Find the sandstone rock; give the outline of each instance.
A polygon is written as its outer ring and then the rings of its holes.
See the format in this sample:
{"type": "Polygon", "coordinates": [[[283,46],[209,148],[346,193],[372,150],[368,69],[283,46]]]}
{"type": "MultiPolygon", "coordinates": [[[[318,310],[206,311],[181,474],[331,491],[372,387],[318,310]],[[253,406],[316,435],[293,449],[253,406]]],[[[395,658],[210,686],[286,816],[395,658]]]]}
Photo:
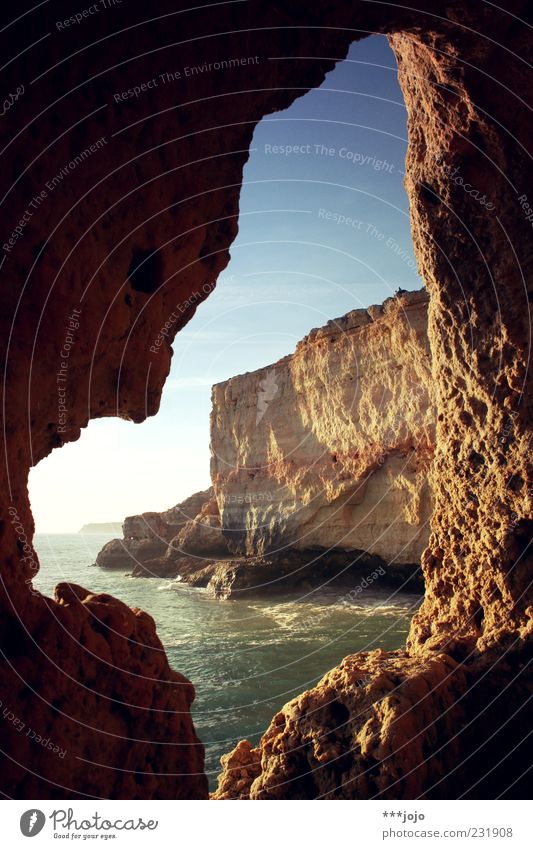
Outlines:
{"type": "Polygon", "coordinates": [[[233,799],[248,798],[250,787],[255,778],[261,774],[261,753],[259,749],[254,749],[248,740],[242,740],[230,754],[221,757],[223,772],[219,778],[219,783],[216,793],[212,794],[211,798],[220,800],[225,799],[233,799]]]}
{"type": "MultiPolygon", "coordinates": [[[[438,686],[438,699],[427,698],[427,721],[420,723],[418,700],[405,684],[412,715],[365,706],[372,724],[365,732],[350,713],[350,740],[356,740],[377,778],[342,785],[356,798],[377,786],[402,799],[437,792],[444,771],[449,776],[448,795],[526,796],[530,760],[522,744],[533,605],[531,596],[530,331],[531,284],[530,223],[522,205],[530,197],[529,116],[523,105],[531,88],[523,57],[531,62],[526,0],[510,0],[503,10],[478,2],[393,4],[320,2],[225,4],[209,16],[169,0],[158,1],[158,15],[146,27],[144,4],[128,4],[128,28],[99,13],[68,32],[27,47],[53,29],[47,3],[32,7],[22,0],[18,17],[1,29],[5,93],[27,88],[8,113],[12,127],[0,170],[7,240],[34,197],[37,209],[2,265],[1,361],[7,364],[2,423],[6,447],[1,473],[0,698],[14,716],[69,746],[69,760],[45,755],[12,725],[3,724],[1,791],[11,798],[175,798],[207,795],[200,753],[190,715],[191,686],[170,670],[149,617],[133,610],[136,626],[115,600],[95,602],[98,620],[82,601],[65,603],[30,592],[38,562],[31,546],[33,523],[27,488],[28,469],[63,443],[76,440],[90,418],[117,415],[139,422],[156,412],[169,368],[173,335],[189,320],[227,262],[237,227],[239,189],[256,122],[317,85],[362,32],[389,32],[409,115],[409,147],[405,172],[414,246],[420,272],[430,293],[429,334],[438,417],[431,485],[434,502],[431,537],[423,560],[427,600],[414,620],[407,654],[392,656],[398,679],[422,687],[417,671],[438,686]],[[152,91],[149,98],[116,103],[113,95],[161,74],[162,64],[176,68],[231,56],[257,56],[261,60],[222,75],[205,74],[152,91]],[[68,369],[68,414],[59,422],[56,376],[72,309],[81,309],[68,369]],[[44,185],[89,144],[102,137],[105,156],[92,155],[38,204],[44,185]],[[117,609],[109,618],[134,636],[118,642],[103,623],[102,606],[117,609]],[[413,724],[420,734],[408,763],[418,780],[403,772],[413,724]],[[448,684],[441,675],[452,666],[438,657],[444,651],[462,665],[448,684]],[[420,739],[435,756],[423,765],[416,759],[420,739]],[[491,201],[490,210],[466,191],[467,183],[491,201]],[[179,304],[184,310],[175,322],[168,318],[179,304]]],[[[320,728],[339,729],[323,710],[303,719],[300,701],[293,722],[272,732],[260,760],[269,762],[253,793],[303,796],[310,763],[329,764],[309,785],[309,793],[336,794],[340,782],[319,745],[320,728]],[[298,769],[291,742],[306,740],[298,769]]],[[[332,688],[355,707],[358,678],[342,669],[331,677],[332,688]]],[[[57,0],[53,14],[58,21],[73,14],[70,0],[57,0]]],[[[347,750],[346,772],[351,779],[357,769],[347,750]]]]}
{"type": "Polygon", "coordinates": [[[295,353],[268,367],[214,386],[211,422],[212,479],[222,518],[223,532],[232,551],[253,556],[288,546],[303,550],[317,547],[365,551],[392,563],[418,564],[428,539],[432,502],[427,477],[434,450],[436,414],[433,395],[427,324],[428,296],[423,290],[388,299],[372,320],[367,312],[359,310],[331,321],[297,346],[295,353]]]}
{"type": "Polygon", "coordinates": [[[234,558],[211,562],[201,573],[180,570],[183,579],[188,583],[206,587],[209,593],[220,599],[281,595],[293,592],[308,592],[318,587],[337,588],[342,594],[342,588],[352,589],[362,584],[363,588],[377,581],[380,587],[394,586],[415,592],[423,592],[423,583],[420,576],[420,569],[408,569],[404,566],[394,568],[361,551],[335,551],[286,549],[274,555],[234,558]]]}
{"type": "Polygon", "coordinates": [[[188,525],[193,517],[197,515],[205,503],[214,496],[210,489],[196,493],[177,505],[162,513],[148,512],[139,515],[127,517],[123,524],[123,539],[116,539],[106,543],[97,556],[96,565],[103,568],[133,569],[153,559],[163,556],[172,540],[177,537],[178,531],[188,525]]]}
{"type": "Polygon", "coordinates": [[[273,719],[258,748],[253,749],[248,741],[241,741],[233,752],[221,759],[223,769],[214,798],[290,799],[415,798],[420,788],[436,784],[435,792],[427,795],[438,798],[449,798],[455,778],[446,776],[446,761],[459,757],[459,741],[452,742],[444,758],[440,755],[443,739],[453,739],[454,730],[463,718],[459,699],[466,691],[465,675],[452,659],[443,655],[423,660],[410,657],[403,652],[384,652],[380,650],[347,657],[314,688],[288,703],[273,719]],[[458,705],[443,715],[442,707],[456,701],[458,705]]]}
{"type": "MultiPolygon", "coordinates": [[[[187,504],[187,521],[182,521],[179,532],[174,536],[152,556],[137,560],[132,572],[133,577],[156,577],[175,578],[179,576],[198,586],[206,586],[212,571],[212,564],[206,561],[213,557],[228,557],[228,550],[226,541],[222,533],[218,507],[212,488],[197,494],[181,504],[187,504]]],[[[186,511],[181,510],[182,517],[186,511]]]]}
{"type": "Polygon", "coordinates": [[[167,556],[171,558],[174,553],[186,556],[191,554],[200,557],[222,556],[228,554],[227,542],[222,532],[220,515],[217,502],[211,489],[211,498],[204,503],[197,515],[186,523],[170,543],[167,556]]]}
{"type": "Polygon", "coordinates": [[[126,569],[133,568],[136,564],[145,562],[162,554],[166,549],[166,543],[157,538],[151,539],[114,539],[105,544],[97,556],[95,565],[107,569],[126,569]]]}
{"type": "Polygon", "coordinates": [[[224,558],[176,555],[151,560],[137,564],[132,573],[133,577],[155,577],[180,580],[187,584],[206,589],[209,595],[221,600],[236,598],[284,595],[293,592],[309,591],[324,586],[348,593],[360,585],[363,589],[377,580],[380,587],[398,587],[421,595],[424,588],[420,568],[386,564],[382,561],[361,551],[326,551],[318,549],[303,552],[295,549],[286,549],[274,555],[236,557],[226,554],[224,558]]]}

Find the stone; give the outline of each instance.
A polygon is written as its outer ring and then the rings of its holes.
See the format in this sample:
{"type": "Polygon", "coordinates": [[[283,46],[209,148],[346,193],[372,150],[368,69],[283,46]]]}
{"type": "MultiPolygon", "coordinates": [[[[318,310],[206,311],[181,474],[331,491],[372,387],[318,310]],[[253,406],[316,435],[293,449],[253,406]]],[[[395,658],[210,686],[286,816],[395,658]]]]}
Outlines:
{"type": "MultiPolygon", "coordinates": [[[[4,92],[26,91],[9,108],[10,133],[0,173],[4,203],[3,309],[0,318],[0,356],[7,376],[2,409],[6,448],[0,476],[1,589],[0,594],[0,699],[12,715],[70,750],[63,759],[43,752],[11,723],[3,725],[0,789],[9,798],[207,798],[203,758],[190,713],[193,687],[170,668],[149,616],[139,611],[126,612],[116,599],[49,600],[31,590],[39,564],[31,543],[34,527],[27,487],[29,468],[67,442],[76,441],[92,417],[119,416],[137,423],[156,413],[170,365],[173,336],[189,321],[227,263],[237,228],[242,172],[256,123],[316,86],[363,32],[387,33],[396,56],[408,115],[409,144],[405,169],[415,256],[430,297],[428,330],[438,423],[429,481],[434,503],[429,544],[422,560],[427,591],[405,651],[380,660],[357,659],[331,672],[326,684],[338,705],[327,715],[328,690],[313,688],[280,716],[260,745],[261,774],[251,781],[250,796],[295,798],[344,794],[357,799],[384,792],[402,800],[447,791],[452,798],[527,798],[530,760],[524,747],[532,631],[530,438],[532,414],[530,357],[531,227],[523,206],[531,184],[530,117],[523,105],[531,88],[523,57],[531,57],[526,0],[509,0],[504,11],[478,2],[422,0],[411,6],[353,2],[266,4],[257,1],[219,6],[209,17],[172,0],[161,0],[148,29],[144,4],[129,4],[127,27],[112,28],[103,12],[65,33],[26,48],[54,26],[46,3],[31,9],[22,0],[19,18],[0,33],[4,55],[13,57],[4,70],[4,92]],[[222,74],[204,73],[123,101],[113,97],[172,68],[218,61],[222,56],[259,58],[222,74]],[[49,192],[45,184],[99,139],[101,144],[49,192]],[[390,671],[404,687],[405,710],[391,703],[390,671]],[[69,404],[58,405],[57,373],[66,370],[69,404]],[[69,332],[74,332],[67,369],[60,355],[69,332]],[[358,682],[363,672],[371,678],[364,702],[358,682]],[[326,730],[333,732],[330,746],[319,743],[326,730]],[[304,704],[320,708],[304,717],[304,704]],[[359,706],[370,724],[360,726],[359,706]],[[121,626],[117,637],[105,622],[121,626]],[[417,753],[434,753],[422,763],[417,753]],[[365,775],[357,782],[359,759],[365,775]],[[320,771],[306,779],[316,762],[320,771]]],[[[69,0],[57,0],[53,12],[58,21],[72,14],[69,0]]],[[[64,496],[82,483],[73,471],[64,496]]]]}
{"type": "Polygon", "coordinates": [[[165,554],[169,545],[182,529],[190,523],[191,517],[195,517],[207,499],[214,497],[211,489],[196,493],[175,506],[161,513],[153,512],[127,517],[123,524],[123,538],[112,540],[104,545],[96,559],[96,565],[103,568],[133,569],[165,554]]]}
{"type": "Polygon", "coordinates": [[[175,552],[185,556],[192,555],[199,557],[223,556],[228,554],[227,544],[221,528],[221,520],[217,501],[211,488],[211,498],[203,504],[200,510],[195,517],[187,522],[169,545],[168,558],[173,556],[171,552],[175,552]]]}
{"type": "MultiPolygon", "coordinates": [[[[443,716],[438,728],[431,720],[442,712],[442,707],[465,693],[466,678],[451,658],[443,655],[423,661],[409,657],[404,651],[385,653],[380,650],[347,657],[312,689],[285,705],[275,717],[255,750],[248,741],[241,741],[233,752],[221,758],[223,769],[213,799],[245,798],[258,799],[338,799],[365,798],[414,799],[421,788],[440,780],[430,798],[451,798],[454,778],[447,775],[438,758],[443,739],[453,738],[455,725],[463,718],[460,704],[443,716]]],[[[456,739],[449,756],[460,757],[460,745],[456,739]]]]}
{"type": "Polygon", "coordinates": [[[428,541],[432,502],[428,475],[434,451],[436,418],[427,327],[428,295],[422,290],[395,297],[373,322],[354,320],[351,313],[331,322],[311,339],[299,343],[294,354],[258,371],[233,378],[213,387],[211,423],[211,477],[228,546],[235,554],[255,556],[290,547],[302,551],[318,548],[363,551],[390,563],[418,565],[428,541]]]}

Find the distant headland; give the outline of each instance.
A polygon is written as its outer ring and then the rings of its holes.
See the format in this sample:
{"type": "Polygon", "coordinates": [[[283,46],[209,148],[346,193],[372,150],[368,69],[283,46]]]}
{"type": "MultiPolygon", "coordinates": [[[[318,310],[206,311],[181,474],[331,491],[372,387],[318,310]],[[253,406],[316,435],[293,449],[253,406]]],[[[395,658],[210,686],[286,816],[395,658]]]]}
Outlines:
{"type": "Polygon", "coordinates": [[[122,531],[122,521],[116,522],[87,523],[77,532],[81,534],[99,534],[108,533],[115,534],[122,531]]]}

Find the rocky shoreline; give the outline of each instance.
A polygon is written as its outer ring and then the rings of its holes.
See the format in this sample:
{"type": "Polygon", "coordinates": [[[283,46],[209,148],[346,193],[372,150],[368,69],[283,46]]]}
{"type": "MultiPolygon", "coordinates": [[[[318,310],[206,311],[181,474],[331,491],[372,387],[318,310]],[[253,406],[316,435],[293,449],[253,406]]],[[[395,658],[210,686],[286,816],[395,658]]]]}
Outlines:
{"type": "Polygon", "coordinates": [[[176,580],[203,589],[217,599],[242,598],[243,596],[278,595],[293,591],[309,591],[321,586],[345,588],[362,585],[363,590],[379,578],[381,584],[423,593],[423,583],[419,564],[394,564],[360,550],[325,549],[320,547],[304,550],[288,547],[276,552],[251,556],[231,554],[220,526],[220,520],[215,511],[213,493],[211,489],[196,494],[164,514],[147,513],[125,519],[124,538],[113,540],[105,545],[98,555],[95,565],[105,569],[126,570],[131,577],[150,577],[176,580]],[[195,505],[201,508],[195,518],[179,523],[179,518],[195,505]],[[174,523],[160,519],[164,515],[174,523]]]}
{"type": "Polygon", "coordinates": [[[209,594],[220,600],[264,596],[278,596],[292,592],[309,592],[319,588],[358,589],[357,595],[377,581],[383,586],[415,592],[423,594],[423,581],[420,566],[392,565],[360,551],[330,551],[317,549],[304,552],[297,550],[287,550],[278,555],[260,555],[253,557],[230,557],[226,559],[203,560],[199,558],[180,557],[172,561],[163,559],[153,560],[136,566],[130,574],[134,577],[155,577],[177,580],[192,586],[206,589],[209,594]]]}

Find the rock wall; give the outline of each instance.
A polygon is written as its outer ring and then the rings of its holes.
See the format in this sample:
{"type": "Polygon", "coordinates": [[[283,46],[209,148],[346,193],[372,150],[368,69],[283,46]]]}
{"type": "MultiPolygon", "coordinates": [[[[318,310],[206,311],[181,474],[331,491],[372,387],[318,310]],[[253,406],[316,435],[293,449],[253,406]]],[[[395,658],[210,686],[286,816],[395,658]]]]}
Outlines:
{"type": "Polygon", "coordinates": [[[531,471],[530,454],[532,381],[528,361],[532,293],[527,201],[532,172],[525,148],[530,122],[520,103],[528,87],[522,58],[531,59],[531,45],[519,20],[485,15],[472,6],[446,8],[446,18],[459,26],[396,34],[391,38],[409,116],[409,144],[406,185],[411,207],[413,239],[419,267],[431,296],[429,334],[437,409],[436,451],[430,478],[435,503],[430,541],[422,559],[427,589],[422,609],[413,618],[407,656],[354,655],[310,691],[282,708],[254,751],[245,741],[225,759],[217,798],[357,797],[528,798],[525,771],[532,765],[523,745],[530,728],[526,707],[532,691],[530,665],[533,600],[531,586],[531,471]],[[447,667],[452,658],[461,666],[447,667]]]}
{"type": "MultiPolygon", "coordinates": [[[[274,718],[256,750],[243,740],[233,752],[222,758],[223,772],[214,798],[229,799],[251,796],[255,799],[312,798],[336,799],[375,798],[385,793],[391,798],[415,799],[420,788],[447,778],[445,766],[428,758],[428,753],[453,736],[459,712],[442,712],[454,698],[458,685],[464,686],[464,675],[451,658],[445,655],[416,660],[403,652],[376,651],[348,657],[320,681],[317,687],[286,705],[274,718]]],[[[460,761],[462,741],[456,740],[447,755],[460,761]]],[[[454,797],[452,787],[440,784],[437,796],[454,797]]]]}
{"type": "Polygon", "coordinates": [[[529,361],[532,290],[531,224],[524,209],[524,195],[531,198],[532,166],[523,146],[532,127],[519,102],[527,84],[523,60],[532,61],[531,43],[516,22],[501,32],[496,21],[480,18],[474,30],[493,34],[495,43],[474,33],[462,39],[458,53],[446,35],[436,33],[428,40],[398,33],[391,40],[409,115],[409,142],[405,183],[411,206],[413,239],[421,273],[432,295],[429,331],[438,408],[437,453],[431,476],[435,502],[431,539],[424,560],[427,589],[425,603],[413,622],[410,645],[469,652],[508,642],[516,646],[531,634],[533,613],[531,584],[532,472],[530,457],[532,399],[529,361]],[[427,85],[420,82],[419,67],[431,82],[432,101],[429,109],[427,85]],[[441,57],[443,48],[447,56],[469,55],[468,64],[441,57]],[[502,55],[512,43],[513,58],[503,63],[502,55]]]}
{"type": "MultiPolygon", "coordinates": [[[[530,124],[524,101],[531,87],[523,57],[531,62],[526,0],[511,0],[503,11],[482,3],[415,1],[408,8],[379,3],[238,3],[203,10],[161,0],[148,23],[144,5],[128,4],[125,25],[118,6],[64,32],[55,25],[72,14],[70,1],[33,6],[21,0],[14,21],[10,5],[2,9],[3,89],[9,102],[2,169],[3,227],[1,360],[5,365],[1,494],[0,697],[10,716],[69,748],[64,759],[45,754],[10,722],[3,722],[1,792],[16,798],[95,796],[132,798],[206,796],[201,747],[190,719],[191,684],[171,673],[149,617],[79,588],[59,588],[55,600],[32,592],[31,579],[38,568],[27,488],[28,468],[65,442],[77,439],[90,418],[114,414],[139,422],[156,412],[170,362],[172,337],[191,317],[227,263],[237,226],[239,189],[253,129],[262,116],[280,109],[317,84],[363,32],[389,32],[410,119],[406,184],[418,265],[431,296],[429,330],[438,417],[432,488],[435,504],[430,542],[423,561],[428,592],[412,628],[408,654],[389,659],[397,666],[407,727],[381,708],[380,664],[369,666],[370,734],[380,745],[360,749],[360,730],[340,741],[355,764],[372,773],[377,792],[400,798],[430,793],[444,775],[454,776],[452,795],[481,793],[488,773],[491,794],[521,795],[529,763],[520,740],[531,623],[530,566],[531,498],[528,444],[531,416],[529,357],[531,168],[526,149],[530,124]],[[216,76],[205,74],[147,89],[150,80],[225,57],[259,57],[216,76]],[[414,783],[406,776],[399,752],[416,732],[428,743],[421,751],[427,764],[414,783]],[[430,684],[425,718],[419,718],[417,697],[422,679],[430,684]],[[472,196],[473,186],[493,201],[492,211],[472,196]],[[66,394],[58,394],[57,374],[65,378],[66,394]],[[502,699],[513,722],[502,722],[502,699]],[[437,750],[433,728],[442,716],[437,750]],[[459,733],[466,742],[459,754],[455,742],[459,733]]],[[[283,711],[252,762],[262,794],[312,795],[315,787],[301,782],[313,767],[311,737],[332,734],[345,723],[345,711],[305,712],[315,698],[343,702],[352,717],[367,696],[341,671],[283,711]]],[[[319,787],[331,796],[343,782],[342,768],[319,787]]],[[[368,787],[354,783],[351,796],[366,795],[368,787]]]]}
{"type": "Polygon", "coordinates": [[[291,547],[300,550],[320,548],[364,551],[396,564],[419,564],[428,540],[432,503],[427,477],[434,450],[436,413],[434,404],[427,325],[428,295],[424,291],[401,294],[367,310],[356,310],[313,331],[297,347],[295,353],[270,366],[214,386],[211,420],[211,474],[225,534],[232,551],[255,556],[291,547]]]}

